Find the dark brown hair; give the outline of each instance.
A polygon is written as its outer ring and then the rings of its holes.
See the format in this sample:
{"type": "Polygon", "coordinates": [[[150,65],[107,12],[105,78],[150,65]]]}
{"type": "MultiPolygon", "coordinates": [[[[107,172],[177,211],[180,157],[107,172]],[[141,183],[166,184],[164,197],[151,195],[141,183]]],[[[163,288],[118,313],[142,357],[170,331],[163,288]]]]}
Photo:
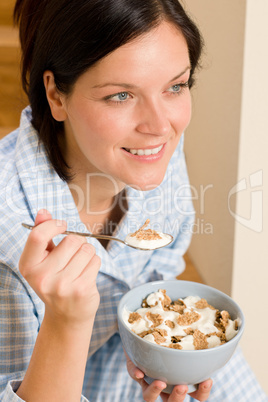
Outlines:
{"type": "Polygon", "coordinates": [[[58,122],[52,117],[46,95],[43,79],[44,71],[49,70],[53,72],[56,86],[61,93],[69,94],[77,79],[89,68],[102,58],[122,45],[157,26],[163,19],[172,22],[183,34],[187,42],[191,67],[190,88],[193,83],[193,74],[199,62],[202,46],[202,40],[198,29],[186,13],[178,0],[57,0],[17,0],[14,11],[14,20],[19,26],[20,37],[22,52],[22,81],[23,87],[28,96],[32,111],[32,123],[45,147],[53,167],[61,178],[68,181],[71,177],[71,170],[65,161],[60,148],[60,137],[64,135],[62,122],[58,122]]]}

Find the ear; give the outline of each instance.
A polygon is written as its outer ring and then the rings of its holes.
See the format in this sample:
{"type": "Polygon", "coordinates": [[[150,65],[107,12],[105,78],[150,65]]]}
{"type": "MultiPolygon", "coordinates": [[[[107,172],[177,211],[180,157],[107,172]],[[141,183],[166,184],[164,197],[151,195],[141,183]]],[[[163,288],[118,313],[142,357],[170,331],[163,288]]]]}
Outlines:
{"type": "Polygon", "coordinates": [[[54,75],[51,71],[45,71],[43,75],[43,79],[46,92],[47,99],[51,110],[51,113],[55,120],[59,121],[63,121],[65,120],[67,116],[64,105],[63,101],[63,97],[58,90],[55,84],[54,75]]]}

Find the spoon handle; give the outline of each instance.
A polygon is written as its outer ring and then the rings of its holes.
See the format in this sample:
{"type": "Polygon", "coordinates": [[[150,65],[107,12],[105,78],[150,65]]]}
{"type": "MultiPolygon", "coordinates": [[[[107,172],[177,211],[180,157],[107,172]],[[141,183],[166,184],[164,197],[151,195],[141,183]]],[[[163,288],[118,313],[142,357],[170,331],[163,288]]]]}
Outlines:
{"type": "MultiPolygon", "coordinates": [[[[88,237],[105,240],[113,240],[126,244],[125,241],[122,240],[111,236],[105,235],[97,235],[89,233],[78,232],[72,231],[68,231],[68,230],[61,234],[66,235],[72,234],[74,235],[78,235],[84,237],[88,237]]],[[[35,226],[24,223],[22,223],[22,226],[30,230],[32,230],[35,226]]]]}

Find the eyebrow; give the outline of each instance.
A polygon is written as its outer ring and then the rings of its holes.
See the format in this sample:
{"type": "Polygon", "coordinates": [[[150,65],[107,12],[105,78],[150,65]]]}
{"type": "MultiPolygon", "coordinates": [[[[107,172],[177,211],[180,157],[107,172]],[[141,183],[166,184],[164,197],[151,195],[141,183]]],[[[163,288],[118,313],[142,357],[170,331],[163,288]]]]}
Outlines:
{"type": "MultiPolygon", "coordinates": [[[[139,88],[136,85],[122,82],[122,83],[109,82],[107,83],[94,85],[93,87],[94,89],[97,88],[99,89],[102,88],[109,86],[115,86],[127,88],[139,88]]],[[[191,70],[191,67],[189,66],[187,66],[184,70],[169,81],[169,83],[174,81],[179,78],[183,75],[189,70],[191,70]]]]}

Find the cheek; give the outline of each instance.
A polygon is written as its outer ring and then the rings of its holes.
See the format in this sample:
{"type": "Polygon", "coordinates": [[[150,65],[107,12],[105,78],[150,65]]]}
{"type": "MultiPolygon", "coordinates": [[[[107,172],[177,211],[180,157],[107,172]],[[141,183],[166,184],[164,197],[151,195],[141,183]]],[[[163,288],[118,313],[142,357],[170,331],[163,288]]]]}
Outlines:
{"type": "Polygon", "coordinates": [[[99,113],[98,109],[91,107],[82,107],[75,110],[70,119],[71,124],[76,137],[78,142],[83,146],[92,144],[92,146],[97,144],[101,145],[105,142],[109,141],[109,128],[110,126],[109,121],[103,113],[99,113]]]}
{"type": "Polygon", "coordinates": [[[83,118],[83,123],[85,128],[95,141],[101,142],[104,141],[107,143],[112,143],[120,140],[120,138],[126,136],[126,127],[130,127],[126,123],[129,122],[129,115],[118,108],[116,111],[111,108],[107,107],[96,107],[96,105],[91,105],[83,114],[81,117],[81,121],[83,118]]]}
{"type": "Polygon", "coordinates": [[[185,115],[184,129],[182,130],[185,130],[188,126],[191,120],[191,115],[192,117],[191,111],[191,107],[190,107],[186,110],[185,115]]]}
{"type": "Polygon", "coordinates": [[[177,109],[174,118],[174,127],[177,134],[181,135],[185,130],[188,126],[190,122],[192,113],[191,102],[189,98],[189,101],[181,103],[177,109]]]}
{"type": "Polygon", "coordinates": [[[180,105],[177,120],[177,124],[178,128],[180,131],[184,131],[186,129],[190,122],[191,118],[191,111],[192,113],[191,104],[191,99],[190,94],[188,95],[187,93],[187,98],[183,104],[180,105]]]}

